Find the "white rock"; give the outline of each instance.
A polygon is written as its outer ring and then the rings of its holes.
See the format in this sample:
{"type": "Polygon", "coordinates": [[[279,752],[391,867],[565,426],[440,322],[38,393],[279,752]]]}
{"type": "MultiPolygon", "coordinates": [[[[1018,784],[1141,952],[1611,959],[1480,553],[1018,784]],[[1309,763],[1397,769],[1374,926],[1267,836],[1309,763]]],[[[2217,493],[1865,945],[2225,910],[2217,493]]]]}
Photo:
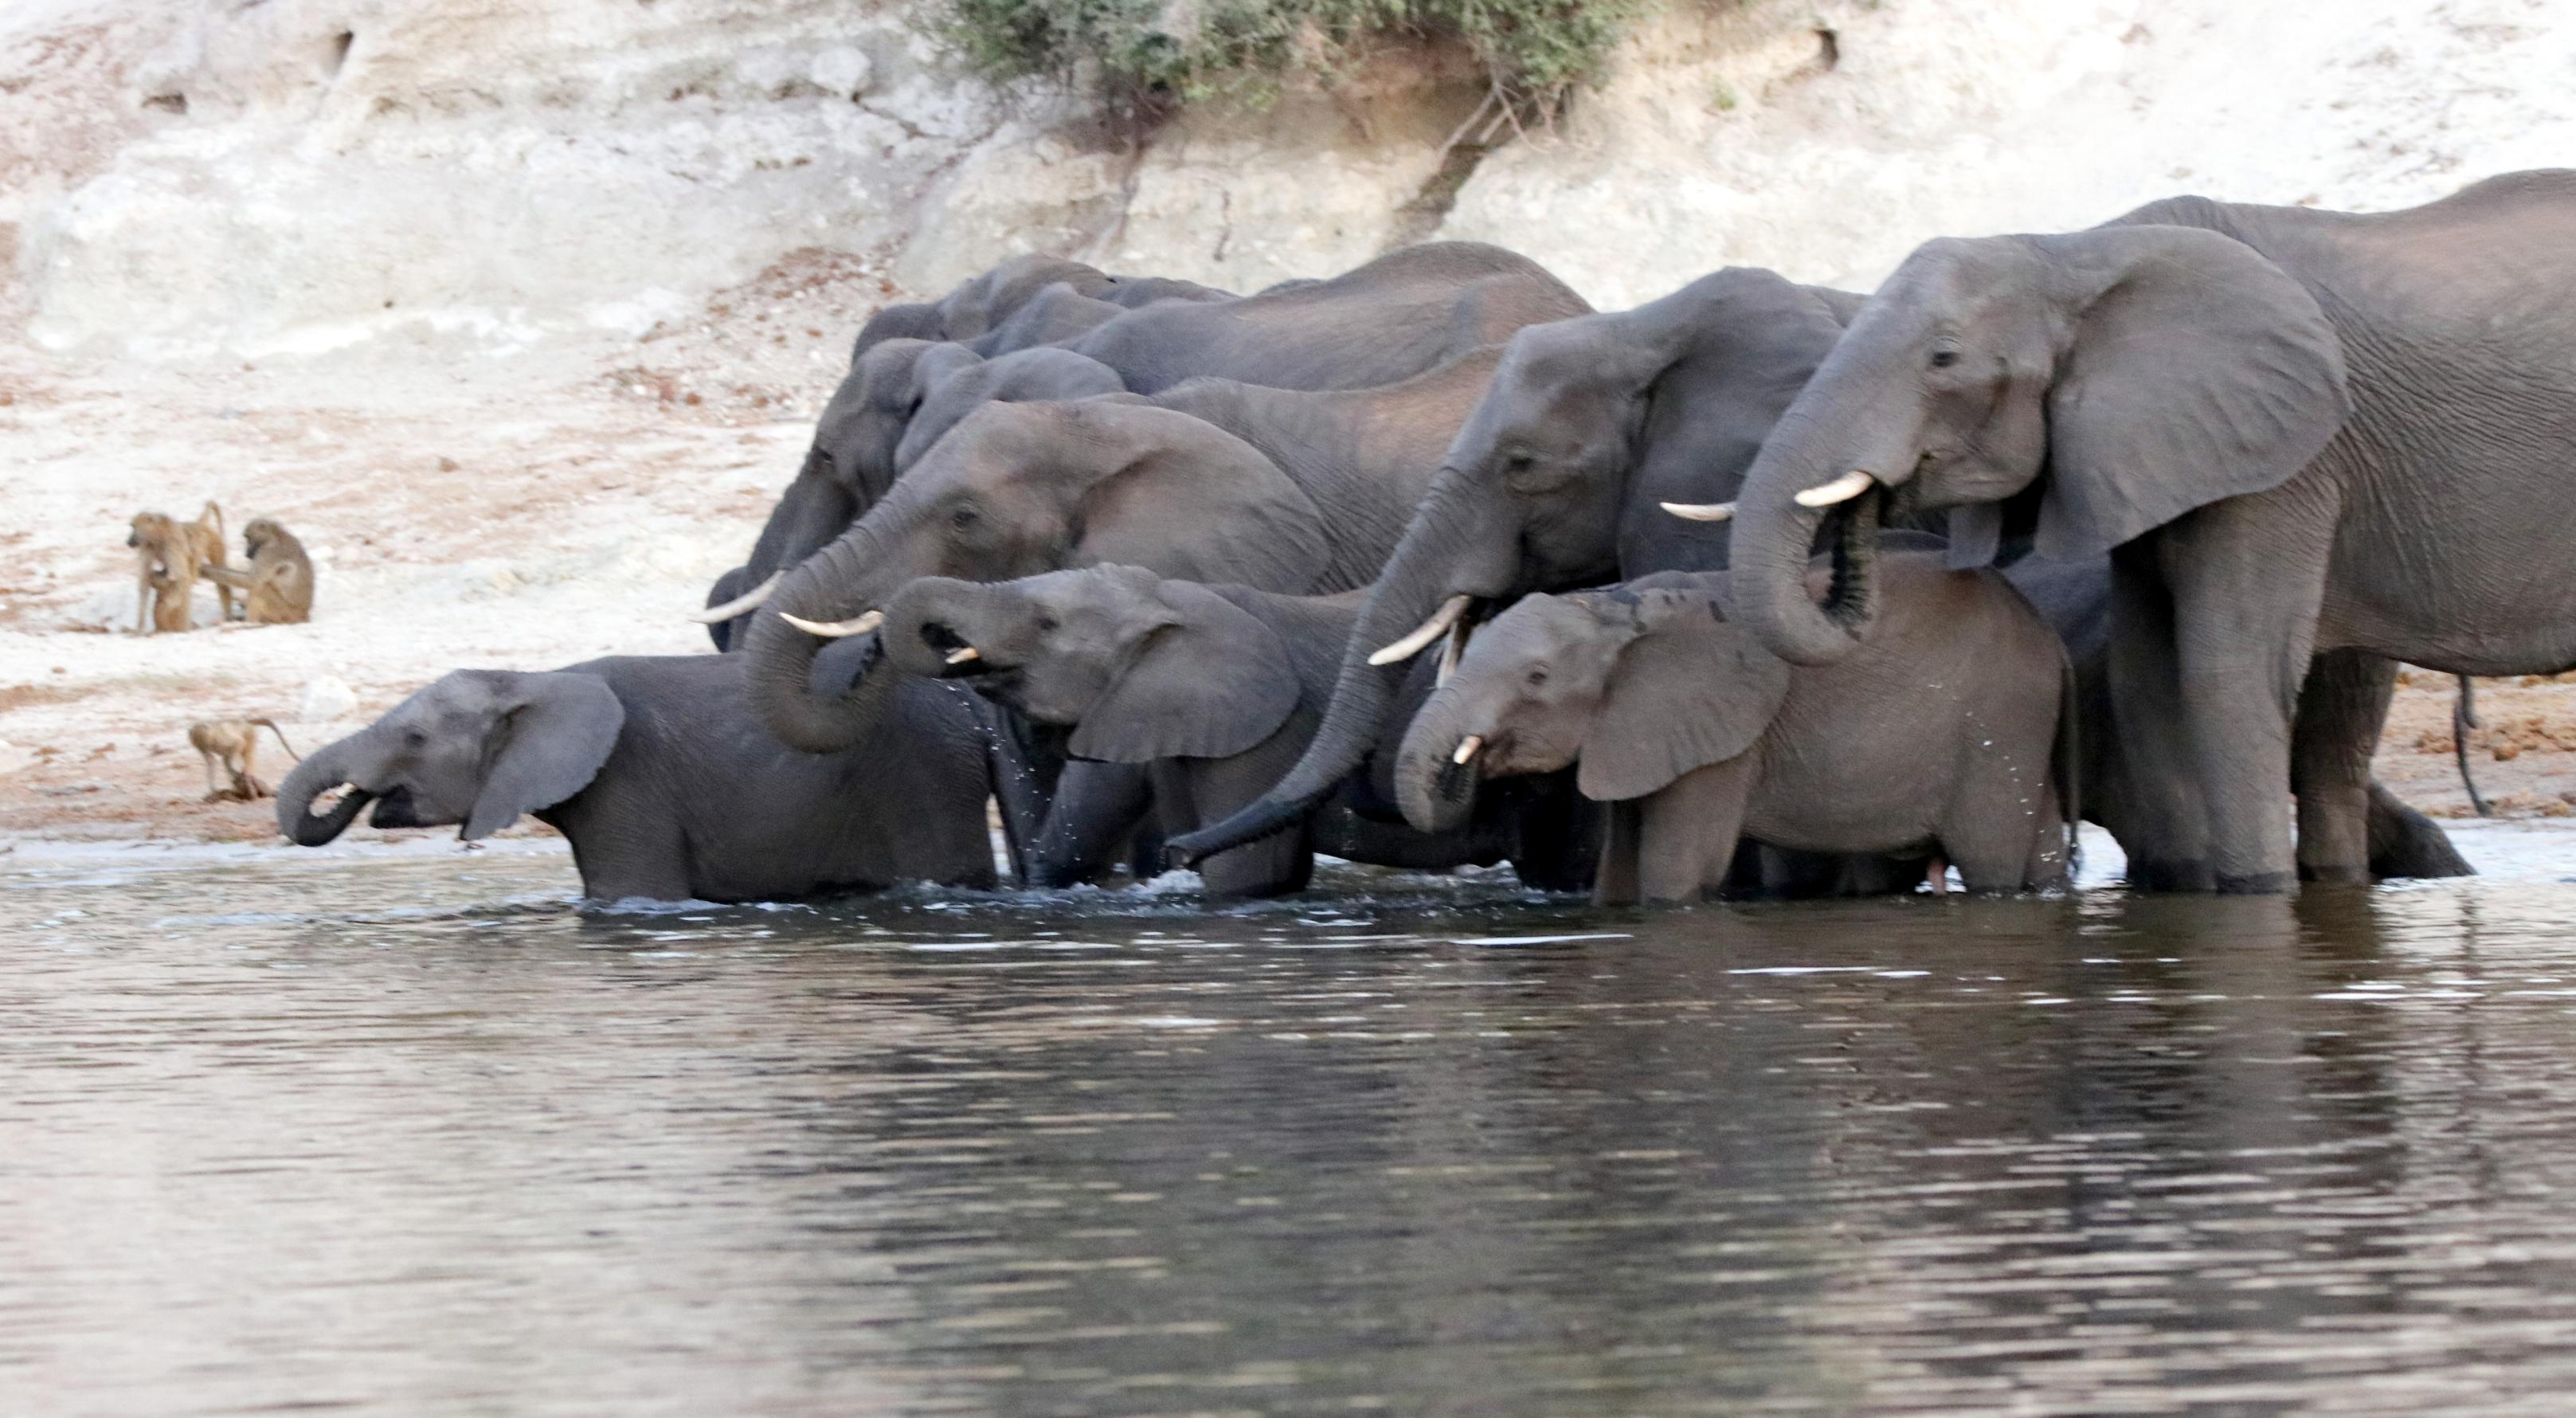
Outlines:
{"type": "Polygon", "coordinates": [[[300,722],[310,724],[332,722],[348,716],[356,708],[357,696],[348,684],[336,676],[325,675],[314,678],[304,686],[296,716],[300,722]]]}
{"type": "Polygon", "coordinates": [[[853,97],[866,92],[873,78],[874,64],[862,50],[844,45],[825,49],[815,56],[807,74],[814,85],[830,93],[853,97]]]}

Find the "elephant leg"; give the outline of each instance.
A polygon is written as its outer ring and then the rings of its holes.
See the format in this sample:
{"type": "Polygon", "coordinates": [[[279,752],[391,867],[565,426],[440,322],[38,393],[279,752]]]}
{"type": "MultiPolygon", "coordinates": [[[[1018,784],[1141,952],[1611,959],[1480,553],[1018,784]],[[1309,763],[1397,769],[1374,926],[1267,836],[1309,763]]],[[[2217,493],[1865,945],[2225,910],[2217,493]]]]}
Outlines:
{"type": "Polygon", "coordinates": [[[1145,767],[1085,761],[1065,764],[1023,877],[1029,886],[1052,889],[1093,881],[1114,867],[1117,857],[1152,806],[1153,796],[1145,767]]]}
{"type": "Polygon", "coordinates": [[[1597,906],[1623,906],[1636,904],[1640,899],[1639,877],[1640,801],[1626,800],[1606,804],[1606,822],[1600,858],[1594,876],[1593,901],[1597,906]]]}
{"type": "Polygon", "coordinates": [[[2375,780],[2370,784],[2367,810],[2370,871],[2375,878],[2439,878],[2477,875],[2476,870],[2460,853],[2439,824],[2399,799],[2375,780]]]}
{"type": "Polygon", "coordinates": [[[2127,860],[2127,881],[2133,889],[2155,892],[2208,892],[2215,887],[2209,863],[2206,814],[2186,736],[2173,606],[2148,547],[2132,544],[2114,551],[2107,661],[2109,729],[2087,725],[2103,737],[2105,758],[2116,758],[2120,792],[2087,790],[2086,803],[2119,841],[2127,860]]]}
{"type": "Polygon", "coordinates": [[[1540,890],[1571,893],[1590,889],[1598,867],[1604,832],[1605,808],[1582,797],[1574,787],[1571,774],[1553,775],[1534,801],[1517,806],[1518,840],[1508,856],[1524,884],[1540,890]]]}
{"type": "Polygon", "coordinates": [[[1645,900],[1659,902],[1693,902],[1723,891],[1733,864],[1755,776],[1754,755],[1748,753],[1685,773],[1666,786],[1638,801],[1638,887],[1645,900]]]}
{"type": "Polygon", "coordinates": [[[2063,888],[2068,883],[2063,828],[2054,784],[2043,774],[2037,779],[2015,774],[1993,760],[1980,760],[1983,770],[1961,785],[1938,830],[1939,855],[1958,868],[1964,889],[1977,895],[2063,888]]]}
{"type": "Polygon", "coordinates": [[[2284,492],[2217,503],[2191,514],[2153,537],[2168,584],[2174,588],[2182,693],[2191,750],[2208,809],[2212,870],[2218,892],[2231,894],[2281,894],[2294,889],[2296,878],[2289,800],[2292,730],[2311,659],[2332,533],[2331,508],[2295,506],[2284,492]]]}
{"type": "MultiPolygon", "coordinates": [[[[1252,752],[1229,759],[1189,760],[1187,766],[1156,765],[1154,792],[1170,813],[1169,825],[1191,827],[1216,822],[1260,796],[1280,772],[1277,753],[1252,752]]],[[[1214,896],[1259,897],[1302,892],[1311,880],[1313,867],[1312,826],[1302,822],[1298,827],[1212,854],[1197,867],[1205,889],[1214,896]]]]}
{"type": "Polygon", "coordinates": [[[2369,825],[2371,787],[2370,764],[2393,692],[2396,666],[2390,660],[2348,648],[2317,655],[2301,690],[2292,742],[2291,787],[2297,801],[2296,863],[2301,880],[2364,885],[2371,879],[2369,825]]]}

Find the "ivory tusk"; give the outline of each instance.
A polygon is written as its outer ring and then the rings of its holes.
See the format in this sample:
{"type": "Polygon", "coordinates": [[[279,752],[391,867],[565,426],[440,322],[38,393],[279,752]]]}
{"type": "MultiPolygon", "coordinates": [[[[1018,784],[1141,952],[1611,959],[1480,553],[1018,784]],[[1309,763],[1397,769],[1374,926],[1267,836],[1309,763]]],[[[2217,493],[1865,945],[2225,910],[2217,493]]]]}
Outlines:
{"type": "Polygon", "coordinates": [[[979,650],[969,644],[951,652],[945,658],[945,663],[953,666],[979,660],[981,656],[979,650]]]}
{"type": "Polygon", "coordinates": [[[1793,499],[1801,507],[1818,508],[1839,504],[1858,496],[1870,488],[1876,480],[1867,471],[1853,470],[1828,483],[1799,492],[1793,499]]]}
{"type": "Polygon", "coordinates": [[[1467,622],[1462,619],[1449,629],[1444,640],[1435,684],[1445,684],[1454,674],[1459,666],[1465,646],[1472,632],[1467,622]]]}
{"type": "Polygon", "coordinates": [[[1409,659],[1448,631],[1464,614],[1471,603],[1471,597],[1460,593],[1449,598],[1416,630],[1372,654],[1367,661],[1371,666],[1383,666],[1409,659]]]}
{"type": "Polygon", "coordinates": [[[1700,504],[1686,504],[1666,501],[1659,504],[1668,514],[1684,519],[1705,522],[1724,522],[1731,520],[1735,510],[1735,502],[1700,504]]]}
{"type": "Polygon", "coordinates": [[[784,576],[782,572],[775,572],[756,587],[734,599],[692,614],[688,619],[703,624],[714,624],[730,620],[763,604],[784,576]]]}
{"type": "Polygon", "coordinates": [[[1469,735],[1461,741],[1452,756],[1453,765],[1464,766],[1470,762],[1482,748],[1484,741],[1480,735],[1469,735]]]}
{"type": "Polygon", "coordinates": [[[881,611],[871,610],[851,620],[829,623],[811,621],[782,611],[781,619],[795,627],[817,637],[830,639],[845,638],[863,634],[876,629],[882,624],[884,617],[881,611]]]}

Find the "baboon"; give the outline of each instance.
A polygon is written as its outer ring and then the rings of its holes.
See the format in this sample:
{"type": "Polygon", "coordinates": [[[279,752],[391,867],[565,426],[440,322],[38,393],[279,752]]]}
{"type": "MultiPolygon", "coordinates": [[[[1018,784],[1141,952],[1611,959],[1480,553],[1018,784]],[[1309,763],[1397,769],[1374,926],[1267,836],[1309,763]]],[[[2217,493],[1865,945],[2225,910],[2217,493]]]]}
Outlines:
{"type": "MultiPolygon", "coordinates": [[[[138,633],[151,634],[157,631],[185,631],[193,628],[191,602],[195,580],[209,568],[226,567],[223,511],[210,499],[194,522],[182,523],[160,512],[141,512],[132,519],[127,545],[138,552],[138,633]]],[[[224,620],[233,617],[233,595],[230,586],[216,582],[224,620]]]]}
{"type": "Polygon", "coordinates": [[[302,623],[309,620],[315,582],[311,561],[298,539],[275,520],[262,517],[245,524],[245,544],[248,560],[246,571],[210,564],[204,573],[220,587],[233,587],[245,592],[246,620],[252,624],[302,623]]]}
{"type": "Polygon", "coordinates": [[[255,775],[256,727],[267,727],[296,762],[301,760],[274,721],[263,716],[244,719],[196,722],[188,731],[188,740],[204,761],[210,785],[204,801],[246,801],[274,796],[272,788],[255,775]]]}

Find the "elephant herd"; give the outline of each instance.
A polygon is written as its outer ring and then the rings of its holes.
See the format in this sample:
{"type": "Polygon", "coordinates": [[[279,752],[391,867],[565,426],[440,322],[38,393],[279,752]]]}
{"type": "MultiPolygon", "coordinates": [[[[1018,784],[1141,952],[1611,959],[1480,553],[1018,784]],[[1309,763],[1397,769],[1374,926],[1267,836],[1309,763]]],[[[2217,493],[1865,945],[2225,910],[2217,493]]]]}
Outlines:
{"type": "Polygon", "coordinates": [[[1030,256],[867,322],[796,477],[703,616],[723,655],[610,658],[543,674],[457,672],[304,763],[279,792],[280,827],[301,843],[330,841],[371,801],[379,826],[458,824],[473,838],[532,812],[568,835],[590,895],[751,899],[918,880],[991,885],[985,803],[998,803],[1016,877],[1046,887],[1187,862],[1221,895],[1301,890],[1316,853],[1422,869],[1509,860],[1526,883],[1612,902],[1933,889],[2015,891],[2065,886],[2078,819],[2112,833],[2135,889],[2240,892],[2468,871],[2441,831],[2369,776],[2399,662],[2480,675],[2576,667],[2576,536],[2554,512],[2576,494],[2576,172],[2495,177],[2420,208],[2372,215],[2171,198],[2081,232],[1929,241],[1867,296],[1730,267],[1629,311],[1597,312],[1534,262],[1493,246],[1441,241],[1249,296],[1030,256]]]}

